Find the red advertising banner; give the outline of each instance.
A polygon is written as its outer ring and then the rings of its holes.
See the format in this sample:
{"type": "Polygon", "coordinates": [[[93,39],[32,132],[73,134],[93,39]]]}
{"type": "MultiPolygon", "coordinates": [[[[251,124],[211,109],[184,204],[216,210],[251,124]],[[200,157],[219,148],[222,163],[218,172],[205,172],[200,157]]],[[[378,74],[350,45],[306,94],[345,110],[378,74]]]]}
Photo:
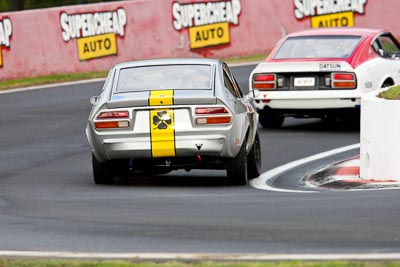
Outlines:
{"type": "Polygon", "coordinates": [[[285,0],[249,0],[143,0],[141,1],[123,1],[17,12],[0,13],[0,80],[7,80],[19,78],[64,73],[71,73],[108,70],[113,65],[121,62],[151,58],[174,57],[214,57],[223,58],[256,54],[269,52],[280,38],[287,33],[311,27],[351,26],[360,27],[385,28],[400,36],[400,30],[395,19],[400,4],[399,0],[386,0],[384,5],[378,1],[356,0],[285,0]]]}

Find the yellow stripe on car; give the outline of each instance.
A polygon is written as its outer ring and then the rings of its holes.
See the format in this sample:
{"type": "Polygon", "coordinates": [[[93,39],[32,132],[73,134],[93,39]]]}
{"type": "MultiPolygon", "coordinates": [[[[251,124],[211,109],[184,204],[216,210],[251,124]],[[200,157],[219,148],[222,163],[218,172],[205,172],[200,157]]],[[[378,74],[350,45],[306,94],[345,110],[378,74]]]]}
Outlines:
{"type": "MultiPolygon", "coordinates": [[[[174,110],[169,108],[164,109],[162,108],[158,108],[150,110],[150,127],[151,141],[152,157],[166,157],[175,156],[175,142],[174,119],[174,110]]],[[[173,90],[161,90],[159,91],[151,91],[149,101],[149,106],[154,106],[173,105],[173,90]]]]}
{"type": "Polygon", "coordinates": [[[161,90],[157,91],[151,91],[149,100],[149,104],[150,106],[169,105],[173,105],[173,90],[161,90]]]}

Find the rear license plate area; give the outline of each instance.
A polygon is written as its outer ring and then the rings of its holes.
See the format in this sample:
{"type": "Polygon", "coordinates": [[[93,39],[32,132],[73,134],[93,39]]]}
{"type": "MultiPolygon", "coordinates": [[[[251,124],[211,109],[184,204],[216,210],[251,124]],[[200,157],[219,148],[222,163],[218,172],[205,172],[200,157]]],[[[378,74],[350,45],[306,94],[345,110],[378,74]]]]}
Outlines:
{"type": "Polygon", "coordinates": [[[292,82],[291,80],[292,87],[293,89],[298,90],[316,90],[318,86],[317,85],[318,80],[317,77],[308,76],[306,77],[292,77],[292,82]]]}

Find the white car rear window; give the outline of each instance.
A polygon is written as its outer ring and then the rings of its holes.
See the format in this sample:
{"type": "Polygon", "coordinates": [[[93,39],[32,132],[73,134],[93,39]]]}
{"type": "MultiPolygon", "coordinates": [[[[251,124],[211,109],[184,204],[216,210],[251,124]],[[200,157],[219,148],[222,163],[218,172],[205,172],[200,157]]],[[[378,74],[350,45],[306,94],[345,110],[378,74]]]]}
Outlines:
{"type": "Polygon", "coordinates": [[[207,89],[211,89],[211,65],[192,65],[182,64],[180,65],[147,66],[127,68],[121,69],[119,73],[116,92],[119,93],[136,91],[149,90],[171,89],[175,90],[184,89],[197,89],[202,90],[207,89]]]}
{"type": "Polygon", "coordinates": [[[286,59],[309,58],[347,58],[351,55],[362,38],[359,36],[303,36],[301,37],[291,37],[286,40],[281,46],[278,51],[273,57],[275,59],[286,59]]]}

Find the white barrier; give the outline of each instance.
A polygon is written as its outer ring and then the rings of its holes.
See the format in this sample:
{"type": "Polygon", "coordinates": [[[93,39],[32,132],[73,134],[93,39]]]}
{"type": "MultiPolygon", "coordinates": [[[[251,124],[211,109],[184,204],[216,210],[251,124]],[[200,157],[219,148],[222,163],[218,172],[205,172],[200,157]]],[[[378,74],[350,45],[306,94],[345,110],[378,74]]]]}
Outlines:
{"type": "Polygon", "coordinates": [[[385,100],[376,96],[380,93],[372,92],[362,98],[361,105],[361,131],[360,154],[360,177],[364,179],[387,180],[400,180],[400,101],[396,100],[385,100]]]}

